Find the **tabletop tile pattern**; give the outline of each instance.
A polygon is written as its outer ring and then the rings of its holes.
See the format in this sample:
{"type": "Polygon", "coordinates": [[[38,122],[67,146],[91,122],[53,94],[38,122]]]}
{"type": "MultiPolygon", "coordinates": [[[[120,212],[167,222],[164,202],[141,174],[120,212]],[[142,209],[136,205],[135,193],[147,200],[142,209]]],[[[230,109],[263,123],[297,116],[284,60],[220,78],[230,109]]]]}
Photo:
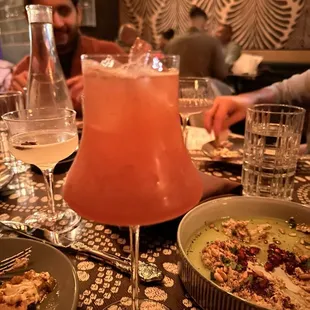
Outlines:
{"type": "MultiPolygon", "coordinates": [[[[163,283],[157,286],[151,285],[147,286],[141,285],[140,290],[141,296],[152,300],[161,302],[173,310],[189,309],[195,310],[199,308],[186,293],[178,276],[176,237],[177,228],[180,218],[166,223],[141,229],[141,248],[140,259],[157,264],[163,271],[165,275],[163,283]]],[[[69,256],[76,269],[80,285],[79,304],[78,309],[89,310],[98,310],[124,297],[129,297],[131,292],[130,281],[128,277],[117,272],[108,266],[91,261],[80,255],[69,256]]],[[[1,191],[0,212],[0,220],[9,220],[22,221],[31,213],[47,206],[47,199],[43,182],[41,175],[29,171],[21,175],[16,176],[9,186],[1,191]]],[[[97,250],[107,251],[116,255],[128,256],[129,249],[128,232],[126,228],[113,227],[89,221],[83,219],[78,228],[74,231],[76,239],[97,250]]],[[[310,162],[302,162],[298,167],[298,172],[295,181],[294,201],[310,205],[310,162]]],[[[206,174],[224,178],[234,181],[240,182],[241,166],[219,163],[201,162],[195,164],[206,174]]],[[[63,207],[62,189],[65,179],[65,174],[57,174],[55,178],[55,198],[57,207],[63,207]]],[[[0,230],[0,236],[13,236],[0,230]]]]}

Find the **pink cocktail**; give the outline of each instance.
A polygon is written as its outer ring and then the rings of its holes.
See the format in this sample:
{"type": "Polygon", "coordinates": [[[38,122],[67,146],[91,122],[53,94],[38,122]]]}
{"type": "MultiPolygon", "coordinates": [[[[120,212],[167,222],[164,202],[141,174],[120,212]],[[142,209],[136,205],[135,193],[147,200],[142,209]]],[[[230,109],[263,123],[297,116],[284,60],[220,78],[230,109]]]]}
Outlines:
{"type": "Polygon", "coordinates": [[[185,213],[199,201],[202,191],[202,186],[199,174],[193,165],[183,143],[178,111],[178,56],[160,58],[151,55],[147,65],[127,64],[127,56],[118,56],[115,62],[108,56],[83,56],[84,92],[85,96],[84,109],[84,126],[80,149],[68,175],[64,191],[64,197],[70,207],[86,218],[107,224],[126,226],[149,225],[175,218],[185,213]]]}
{"type": "Polygon", "coordinates": [[[85,107],[83,136],[77,157],[68,175],[64,194],[66,200],[70,206],[84,217],[100,222],[119,226],[144,225],[159,223],[174,218],[185,213],[197,203],[201,196],[201,183],[197,172],[189,158],[183,142],[180,128],[178,110],[178,72],[176,68],[162,73],[150,69],[144,73],[128,71],[128,73],[93,64],[91,60],[84,58],[83,67],[85,86],[85,107]]]}

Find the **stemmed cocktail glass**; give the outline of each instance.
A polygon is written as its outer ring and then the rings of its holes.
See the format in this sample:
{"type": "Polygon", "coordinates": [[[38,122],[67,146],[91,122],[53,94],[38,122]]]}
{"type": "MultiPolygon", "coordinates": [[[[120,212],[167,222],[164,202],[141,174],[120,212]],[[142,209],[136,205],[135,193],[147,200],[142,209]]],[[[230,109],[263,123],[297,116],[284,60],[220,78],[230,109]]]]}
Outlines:
{"type": "Polygon", "coordinates": [[[186,127],[189,120],[190,116],[201,113],[212,106],[214,98],[214,94],[211,80],[207,78],[201,78],[189,77],[187,78],[180,78],[179,93],[179,111],[182,121],[183,134],[185,145],[187,136],[186,131],[186,127]]]}
{"type": "Polygon", "coordinates": [[[77,211],[83,217],[106,224],[130,227],[131,260],[132,266],[132,300],[128,305],[120,302],[107,308],[120,310],[127,309],[168,309],[154,301],[138,300],[139,225],[150,225],[166,221],[184,214],[198,202],[201,196],[202,188],[200,177],[192,163],[183,142],[178,113],[178,74],[179,56],[165,56],[148,53],[132,60],[126,55],[112,55],[82,56],[82,62],[84,81],[85,108],[84,113],[84,130],[78,154],[68,174],[64,189],[64,196],[70,207],[77,211]],[[78,180],[87,180],[87,183],[82,183],[78,180]]]}
{"type": "Polygon", "coordinates": [[[63,232],[68,231],[78,224],[80,218],[72,209],[57,210],[55,207],[53,187],[53,171],[57,163],[70,155],[77,149],[78,143],[78,136],[75,122],[76,112],[65,108],[39,108],[37,109],[27,109],[6,113],[2,117],[8,127],[9,135],[9,149],[14,157],[27,163],[37,166],[43,173],[47,193],[49,209],[37,211],[26,219],[26,224],[38,225],[59,232],[63,232]],[[61,221],[63,225],[58,225],[61,221]]]}

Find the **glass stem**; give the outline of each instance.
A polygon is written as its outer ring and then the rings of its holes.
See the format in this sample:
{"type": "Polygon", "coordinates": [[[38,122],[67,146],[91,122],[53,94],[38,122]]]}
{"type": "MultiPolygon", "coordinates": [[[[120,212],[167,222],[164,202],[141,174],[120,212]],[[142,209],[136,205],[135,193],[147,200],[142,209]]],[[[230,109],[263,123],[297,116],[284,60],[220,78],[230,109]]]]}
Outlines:
{"type": "Polygon", "coordinates": [[[56,214],[54,196],[54,184],[53,173],[53,169],[45,169],[43,170],[42,171],[43,175],[47,193],[48,200],[48,204],[53,215],[55,215],[56,214]]]}
{"type": "Polygon", "coordinates": [[[130,226],[129,230],[130,234],[131,259],[132,269],[131,285],[132,287],[132,310],[139,310],[139,303],[138,299],[139,289],[139,275],[138,271],[139,265],[139,242],[140,226],[130,226]]]}
{"type": "Polygon", "coordinates": [[[189,121],[189,117],[187,117],[181,116],[182,120],[182,128],[184,143],[186,147],[187,137],[187,129],[186,129],[188,121],[189,121]]]}

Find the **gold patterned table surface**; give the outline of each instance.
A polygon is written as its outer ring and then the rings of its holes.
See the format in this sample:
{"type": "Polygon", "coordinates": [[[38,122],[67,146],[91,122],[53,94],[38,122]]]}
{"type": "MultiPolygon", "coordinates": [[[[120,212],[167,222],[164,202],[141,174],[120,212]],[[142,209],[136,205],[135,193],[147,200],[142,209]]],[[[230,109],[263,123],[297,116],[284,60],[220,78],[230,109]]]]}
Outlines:
{"type": "MultiPolygon", "coordinates": [[[[165,275],[163,283],[158,286],[140,286],[140,294],[152,300],[159,301],[168,306],[171,310],[188,309],[194,310],[199,308],[186,293],[178,276],[176,234],[179,219],[142,229],[141,234],[141,248],[140,259],[155,263],[162,269],[165,275]]],[[[77,255],[78,256],[69,256],[77,271],[80,291],[78,309],[89,310],[101,309],[117,300],[130,295],[130,282],[129,278],[102,264],[85,259],[85,257],[77,255]]],[[[47,205],[47,198],[43,182],[42,176],[30,171],[23,174],[16,176],[9,186],[1,191],[0,212],[0,220],[11,220],[22,221],[30,214],[47,205]]],[[[83,219],[76,231],[76,238],[91,247],[98,250],[104,250],[117,255],[129,255],[129,243],[127,230],[100,224],[83,219]]],[[[310,162],[304,162],[298,165],[297,175],[295,179],[295,188],[293,200],[305,204],[310,204],[310,162]]],[[[241,166],[218,163],[211,163],[201,162],[196,164],[207,174],[240,182],[241,166]]],[[[65,174],[57,174],[55,178],[55,195],[56,207],[62,206],[62,197],[61,193],[65,178],[65,174]]],[[[0,232],[0,237],[4,236],[4,232],[0,232]]]]}

